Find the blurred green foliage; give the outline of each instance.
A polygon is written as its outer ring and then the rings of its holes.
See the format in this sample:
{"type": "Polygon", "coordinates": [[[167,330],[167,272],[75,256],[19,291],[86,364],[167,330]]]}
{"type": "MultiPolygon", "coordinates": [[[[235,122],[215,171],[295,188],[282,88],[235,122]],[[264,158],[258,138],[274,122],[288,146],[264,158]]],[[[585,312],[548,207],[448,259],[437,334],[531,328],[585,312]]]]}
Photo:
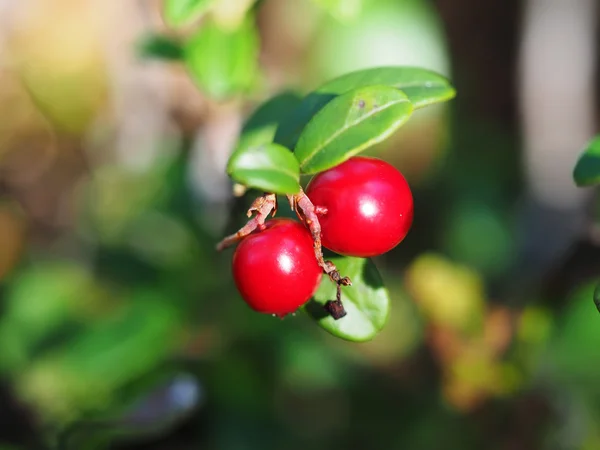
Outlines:
{"type": "Polygon", "coordinates": [[[222,99],[237,94],[244,94],[254,85],[257,76],[258,38],[252,17],[248,17],[234,29],[224,28],[217,23],[205,23],[186,43],[184,49],[184,56],[187,68],[192,78],[205,93],[218,99],[222,99]]]}

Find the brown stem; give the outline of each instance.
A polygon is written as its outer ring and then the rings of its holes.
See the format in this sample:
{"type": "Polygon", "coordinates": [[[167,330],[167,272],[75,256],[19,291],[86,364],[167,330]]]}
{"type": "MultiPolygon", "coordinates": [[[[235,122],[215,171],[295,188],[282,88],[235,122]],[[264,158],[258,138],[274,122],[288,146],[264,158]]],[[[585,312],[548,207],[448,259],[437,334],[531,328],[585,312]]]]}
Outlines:
{"type": "Polygon", "coordinates": [[[264,228],[264,222],[271,213],[273,217],[277,210],[277,202],[275,194],[265,194],[265,195],[257,198],[252,204],[247,213],[247,217],[251,217],[255,212],[255,216],[250,220],[236,233],[226,237],[217,245],[217,250],[220,251],[238,242],[243,238],[251,233],[255,230],[264,228]]]}
{"type": "Polygon", "coordinates": [[[315,255],[319,264],[332,281],[344,286],[351,286],[351,280],[347,277],[342,277],[333,262],[325,260],[322,253],[321,232],[321,228],[317,213],[322,213],[327,211],[321,207],[318,211],[301,188],[299,194],[288,195],[288,199],[291,207],[296,213],[301,221],[305,223],[312,235],[315,255]]]}
{"type": "Polygon", "coordinates": [[[315,207],[301,188],[299,193],[294,195],[288,195],[288,199],[291,207],[296,213],[301,221],[303,221],[310,231],[312,236],[315,255],[319,264],[332,281],[336,283],[336,300],[331,300],[325,303],[324,308],[335,320],[338,320],[347,315],[347,313],[341,301],[341,286],[349,286],[352,284],[349,277],[342,277],[333,262],[325,260],[322,252],[321,233],[321,228],[318,215],[322,215],[327,213],[327,209],[319,206],[315,207]]]}

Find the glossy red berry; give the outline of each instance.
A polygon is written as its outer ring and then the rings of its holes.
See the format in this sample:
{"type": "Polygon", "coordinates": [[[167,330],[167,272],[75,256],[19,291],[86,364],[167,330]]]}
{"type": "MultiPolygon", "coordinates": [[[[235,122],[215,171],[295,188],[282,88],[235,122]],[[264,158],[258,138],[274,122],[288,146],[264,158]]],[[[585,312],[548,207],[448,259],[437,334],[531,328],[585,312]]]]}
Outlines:
{"type": "Polygon", "coordinates": [[[322,270],[318,264],[314,253],[312,237],[306,228],[297,221],[282,218],[267,221],[263,230],[254,232],[242,240],[238,245],[233,256],[232,268],[234,281],[242,297],[251,308],[258,312],[278,315],[282,317],[295,311],[312,297],[319,285],[322,275],[322,270]]]}
{"type": "Polygon", "coordinates": [[[322,242],[323,246],[337,253],[348,256],[369,257],[385,253],[399,244],[406,236],[412,224],[413,216],[413,199],[409,185],[401,173],[387,162],[372,157],[353,157],[338,166],[318,174],[311,180],[306,189],[306,194],[316,208],[322,230],[322,242]]]}

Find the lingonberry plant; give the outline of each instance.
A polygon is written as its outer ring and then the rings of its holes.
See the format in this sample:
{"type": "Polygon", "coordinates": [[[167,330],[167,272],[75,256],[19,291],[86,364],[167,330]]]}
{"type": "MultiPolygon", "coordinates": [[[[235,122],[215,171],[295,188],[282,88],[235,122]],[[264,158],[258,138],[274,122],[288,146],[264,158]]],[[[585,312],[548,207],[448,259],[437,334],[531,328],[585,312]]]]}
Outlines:
{"type": "MultiPolygon", "coordinates": [[[[285,195],[290,206],[311,237],[314,259],[325,276],[313,297],[276,298],[277,287],[269,299],[282,308],[274,314],[291,311],[289,306],[296,303],[329,332],[345,339],[360,341],[369,340],[384,326],[389,309],[389,297],[375,266],[368,257],[383,254],[398,245],[408,233],[413,218],[413,199],[407,182],[398,170],[383,160],[356,155],[367,148],[384,140],[406,122],[415,109],[448,100],[454,96],[454,90],[445,78],[428,70],[410,67],[384,67],[363,70],[347,74],[328,82],[298,102],[282,102],[283,96],[277,96],[261,105],[246,123],[237,146],[228,163],[228,173],[237,184],[266,192],[254,201],[248,213],[250,219],[241,229],[218,244],[218,250],[237,244],[242,247],[247,241],[270,231],[268,217],[277,210],[277,194],[285,195]],[[300,174],[315,175],[304,190],[300,183],[300,174]],[[324,258],[323,247],[337,253],[332,258],[324,258]]],[[[266,271],[261,274],[254,292],[280,283],[270,279],[266,271]]],[[[284,252],[283,244],[273,243],[271,259],[284,252]]],[[[245,288],[240,290],[243,298],[256,310],[254,301],[245,288]]],[[[245,272],[234,260],[234,278],[245,272]]],[[[298,291],[310,292],[313,285],[297,285],[298,291]]],[[[276,309],[269,303],[269,313],[276,309]]]]}
{"type": "MultiPolygon", "coordinates": [[[[242,298],[256,311],[282,317],[302,308],[324,329],[341,338],[356,341],[368,341],[385,325],[389,309],[389,296],[374,264],[369,258],[389,251],[404,239],[412,223],[413,201],[409,186],[400,172],[385,161],[357,156],[364,150],[385,140],[407,121],[415,110],[452,99],[456,93],[446,78],[429,70],[413,67],[377,67],[352,72],[329,81],[304,97],[287,92],[268,99],[247,119],[227,166],[228,175],[243,191],[252,190],[262,192],[251,204],[246,225],[217,244],[218,250],[237,245],[233,258],[233,277],[242,298]],[[284,196],[299,221],[268,219],[278,210],[278,195],[284,196]],[[304,192],[301,183],[301,175],[314,175],[304,192]],[[323,247],[335,253],[325,258],[323,247]]],[[[202,24],[188,35],[151,37],[143,43],[141,54],[168,60],[182,61],[192,79],[204,94],[217,101],[232,97],[240,99],[256,86],[259,39],[253,18],[256,3],[252,0],[240,0],[238,8],[219,9],[221,3],[208,0],[164,0],[164,20],[170,28],[185,29],[202,19],[202,24]]]]}

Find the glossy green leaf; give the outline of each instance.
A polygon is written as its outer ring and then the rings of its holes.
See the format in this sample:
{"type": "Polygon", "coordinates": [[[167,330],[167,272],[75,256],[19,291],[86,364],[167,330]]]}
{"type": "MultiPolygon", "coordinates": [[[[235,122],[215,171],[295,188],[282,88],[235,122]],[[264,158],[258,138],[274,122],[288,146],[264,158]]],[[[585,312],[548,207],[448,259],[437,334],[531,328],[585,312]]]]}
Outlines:
{"type": "Polygon", "coordinates": [[[573,176],[576,184],[581,187],[595,185],[600,183],[600,135],[597,136],[588,143],[586,149],[577,162],[573,172],[573,176]]]}
{"type": "Polygon", "coordinates": [[[259,43],[257,32],[253,21],[248,19],[235,29],[221,29],[217,24],[210,22],[204,24],[194,36],[186,43],[184,51],[186,66],[192,78],[201,90],[214,98],[221,99],[248,91],[255,81],[259,43]]]}
{"type": "Polygon", "coordinates": [[[452,99],[455,95],[455,91],[448,79],[430,70],[420,68],[399,66],[397,67],[380,67],[361,70],[349,73],[329,81],[307,96],[302,103],[289,118],[282,122],[276,133],[275,141],[289,148],[294,149],[300,134],[311,118],[333,99],[355,89],[375,85],[387,85],[403,91],[416,109],[452,99]]]}
{"type": "Polygon", "coordinates": [[[390,305],[389,295],[375,265],[370,259],[337,256],[329,259],[335,264],[342,275],[351,277],[352,286],[343,287],[341,300],[347,313],[345,317],[335,320],[325,311],[324,306],[328,300],[335,300],[336,294],[336,285],[326,277],[324,277],[313,299],[304,306],[304,310],[323,328],[330,333],[345,340],[360,342],[371,340],[385,325],[389,313],[390,305]]]}
{"type": "Polygon", "coordinates": [[[444,102],[453,98],[456,93],[448,79],[437,73],[426,69],[414,67],[381,67],[352,72],[331,80],[319,89],[320,92],[345,92],[360,87],[377,84],[390,86],[402,90],[413,104],[415,109],[421,108],[436,103],[444,102]]]}
{"type": "Polygon", "coordinates": [[[403,92],[391,87],[382,85],[360,88],[339,96],[329,103],[311,119],[299,137],[295,150],[295,155],[299,162],[302,173],[311,174],[326,170],[339,164],[371,146],[384,140],[409,119],[414,107],[403,92]]]}
{"type": "Polygon", "coordinates": [[[242,129],[238,143],[238,148],[262,145],[267,144],[272,142],[278,125],[282,119],[289,115],[301,102],[301,97],[294,93],[290,92],[284,92],[271,98],[259,106],[246,121],[242,129]]]}
{"type": "Polygon", "coordinates": [[[186,25],[199,19],[210,7],[214,2],[214,0],[164,0],[163,11],[165,22],[172,27],[177,27],[186,25]]]}
{"type": "Polygon", "coordinates": [[[155,59],[173,61],[177,61],[183,59],[183,50],[181,44],[177,41],[166,36],[155,34],[150,34],[141,38],[137,46],[137,52],[138,56],[144,59],[155,59]]]}
{"type": "Polygon", "coordinates": [[[272,143],[262,145],[238,148],[229,159],[227,170],[228,174],[237,182],[249,187],[273,193],[284,194],[291,194],[299,192],[300,188],[299,181],[299,168],[298,163],[292,152],[285,147],[272,143]]]}

